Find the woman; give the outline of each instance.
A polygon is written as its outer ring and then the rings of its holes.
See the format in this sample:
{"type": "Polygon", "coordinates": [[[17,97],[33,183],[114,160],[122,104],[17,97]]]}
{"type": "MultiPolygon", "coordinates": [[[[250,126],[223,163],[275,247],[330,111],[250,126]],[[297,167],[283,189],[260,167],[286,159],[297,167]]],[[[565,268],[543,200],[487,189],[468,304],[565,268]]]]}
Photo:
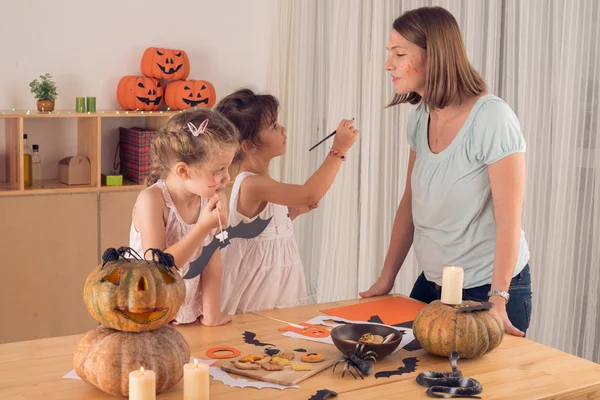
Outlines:
{"type": "Polygon", "coordinates": [[[521,227],[525,182],[525,144],[516,116],[504,101],[487,93],[486,82],[468,60],[458,25],[452,14],[439,6],[408,11],[395,20],[387,47],[389,54],[384,68],[390,72],[396,95],[391,105],[407,102],[418,105],[409,118],[407,135],[411,147],[406,187],[395,217],[391,239],[381,275],[368,291],[359,294],[363,297],[387,294],[391,291],[396,276],[412,244],[422,273],[414,284],[411,297],[427,303],[440,298],[443,266],[454,265],[464,268],[464,300],[490,301],[503,319],[506,333],[523,337],[529,325],[531,310],[531,283],[528,262],[530,253],[521,227]]]}

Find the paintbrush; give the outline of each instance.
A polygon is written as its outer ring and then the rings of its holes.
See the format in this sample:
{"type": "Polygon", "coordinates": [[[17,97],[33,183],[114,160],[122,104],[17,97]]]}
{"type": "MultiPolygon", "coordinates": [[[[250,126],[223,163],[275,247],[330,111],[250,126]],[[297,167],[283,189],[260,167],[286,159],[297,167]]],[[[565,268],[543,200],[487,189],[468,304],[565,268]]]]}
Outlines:
{"type": "Polygon", "coordinates": [[[259,313],[254,313],[255,315],[268,319],[273,320],[278,322],[283,323],[296,328],[303,329],[303,330],[308,329],[307,327],[295,324],[282,320],[266,316],[259,313]]]}
{"type": "Polygon", "coordinates": [[[328,139],[332,137],[336,134],[337,131],[333,131],[333,132],[320,141],[308,150],[311,151],[322,143],[328,139]]]}

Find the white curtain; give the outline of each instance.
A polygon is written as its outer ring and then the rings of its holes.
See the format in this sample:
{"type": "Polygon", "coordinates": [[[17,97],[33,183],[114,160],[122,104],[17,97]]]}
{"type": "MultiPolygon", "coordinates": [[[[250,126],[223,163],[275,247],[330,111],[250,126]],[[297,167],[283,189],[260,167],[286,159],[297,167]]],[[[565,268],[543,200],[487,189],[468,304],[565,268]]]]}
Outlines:
{"type": "MultiPolygon", "coordinates": [[[[405,131],[410,105],[384,108],[394,94],[388,74],[384,70],[385,48],[394,19],[407,10],[423,6],[440,5],[452,12],[460,24],[470,61],[485,76],[490,92],[506,100],[518,115],[529,149],[524,227],[532,252],[531,261],[534,288],[533,315],[529,338],[592,360],[600,361],[600,310],[599,306],[600,264],[600,158],[595,151],[599,131],[600,97],[599,2],[595,0],[455,0],[442,1],[402,0],[279,0],[268,90],[281,100],[281,122],[288,127],[288,153],[273,165],[273,175],[285,182],[302,183],[319,167],[332,141],[308,153],[309,147],[334,130],[341,118],[355,117],[361,134],[329,193],[323,198],[318,209],[296,220],[295,228],[306,271],[309,289],[316,303],[354,298],[373,283],[381,270],[390,237],[393,218],[405,185],[409,149],[405,131]]],[[[408,294],[419,271],[411,250],[396,281],[394,292],[408,294]]]]}

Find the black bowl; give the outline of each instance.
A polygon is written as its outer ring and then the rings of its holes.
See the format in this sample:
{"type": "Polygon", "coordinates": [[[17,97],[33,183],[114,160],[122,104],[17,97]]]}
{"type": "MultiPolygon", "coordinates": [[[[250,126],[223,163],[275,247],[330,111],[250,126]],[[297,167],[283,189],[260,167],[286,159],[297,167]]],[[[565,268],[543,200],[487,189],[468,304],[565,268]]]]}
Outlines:
{"type": "Polygon", "coordinates": [[[377,354],[377,359],[379,360],[389,355],[399,346],[404,332],[394,328],[386,326],[369,324],[345,324],[335,327],[331,332],[331,336],[334,344],[343,354],[349,354],[355,351],[357,343],[353,343],[346,340],[358,341],[362,335],[369,333],[385,337],[394,332],[396,335],[390,342],[383,344],[366,343],[366,350],[371,351],[377,354]]]}

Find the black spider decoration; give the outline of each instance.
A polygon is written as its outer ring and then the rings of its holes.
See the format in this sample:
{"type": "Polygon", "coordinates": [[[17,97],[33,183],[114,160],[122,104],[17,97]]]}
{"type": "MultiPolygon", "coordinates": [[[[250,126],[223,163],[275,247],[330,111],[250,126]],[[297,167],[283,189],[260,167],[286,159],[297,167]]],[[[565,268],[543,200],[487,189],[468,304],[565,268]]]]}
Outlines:
{"type": "Polygon", "coordinates": [[[344,354],[342,359],[335,363],[333,367],[333,373],[340,362],[344,362],[345,364],[342,374],[342,378],[344,377],[346,370],[356,379],[358,379],[351,369],[354,369],[360,378],[364,379],[363,375],[370,375],[373,369],[373,364],[376,362],[377,354],[372,351],[365,351],[367,346],[363,343],[357,343],[354,353],[348,354],[344,354]],[[372,365],[369,361],[373,361],[372,365]]]}

